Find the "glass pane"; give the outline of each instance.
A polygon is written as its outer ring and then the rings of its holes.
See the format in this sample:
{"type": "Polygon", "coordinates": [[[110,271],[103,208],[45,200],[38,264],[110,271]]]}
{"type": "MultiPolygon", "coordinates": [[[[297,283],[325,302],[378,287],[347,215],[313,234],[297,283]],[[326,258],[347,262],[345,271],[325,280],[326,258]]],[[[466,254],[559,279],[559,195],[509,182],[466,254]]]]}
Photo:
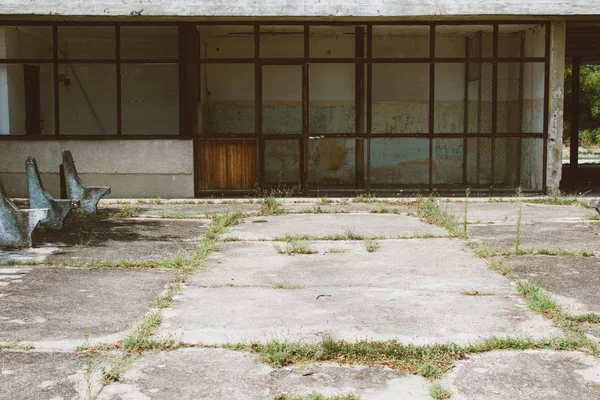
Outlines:
{"type": "Polygon", "coordinates": [[[263,75],[263,132],[267,134],[302,134],[302,66],[264,66],[262,71],[263,75]]]}
{"type": "Polygon", "coordinates": [[[217,134],[224,133],[228,134],[249,133],[255,133],[255,101],[254,64],[206,64],[201,67],[202,71],[201,109],[202,113],[199,124],[207,134],[217,134]]]}
{"type": "Polygon", "coordinates": [[[435,66],[435,106],[434,133],[464,133],[465,109],[465,71],[466,65],[461,63],[437,63],[435,66]]]}
{"type": "Polygon", "coordinates": [[[521,159],[520,155],[522,150],[520,146],[520,142],[519,138],[497,138],[495,141],[495,180],[495,186],[499,188],[516,188],[519,184],[518,179],[521,159]]]}
{"type": "Polygon", "coordinates": [[[53,55],[53,37],[52,28],[48,26],[2,26],[0,29],[0,59],[52,59],[53,55]]]}
{"type": "Polygon", "coordinates": [[[59,58],[64,59],[116,59],[116,50],[115,27],[111,26],[92,27],[82,26],[62,26],[58,28],[59,54],[59,58]]]}
{"type": "Polygon", "coordinates": [[[429,47],[430,26],[373,26],[372,47],[373,45],[372,54],[374,58],[429,58],[429,47]]]}
{"type": "Polygon", "coordinates": [[[429,181],[429,140],[423,139],[414,139],[401,138],[397,139],[371,139],[371,183],[372,187],[381,189],[392,188],[404,185],[428,185],[429,181]]]}
{"type": "Polygon", "coordinates": [[[316,26],[310,28],[310,57],[315,58],[353,58],[355,55],[355,43],[354,39],[355,31],[355,27],[338,27],[316,26]]]}
{"type": "Polygon", "coordinates": [[[299,186],[299,141],[295,140],[265,140],[265,172],[264,183],[268,185],[273,185],[280,187],[299,186]]]}
{"type": "Polygon", "coordinates": [[[498,56],[501,57],[545,57],[545,40],[546,30],[544,25],[528,25],[517,24],[513,25],[499,25],[499,43],[498,56]]]}
{"type": "Polygon", "coordinates": [[[117,133],[117,96],[116,65],[92,64],[60,64],[59,69],[60,133],[64,135],[109,135],[117,133]]]}
{"type": "Polygon", "coordinates": [[[466,145],[467,153],[466,158],[467,166],[466,171],[467,179],[467,183],[474,186],[482,186],[489,185],[491,181],[491,139],[483,138],[468,138],[466,145]]]}
{"type": "Polygon", "coordinates": [[[429,64],[391,64],[373,64],[372,115],[372,134],[399,133],[427,133],[429,128],[429,64]]]}
{"type": "Polygon", "coordinates": [[[433,184],[456,185],[463,183],[464,149],[464,139],[433,139],[433,184]]]}
{"type": "Polygon", "coordinates": [[[491,57],[493,50],[493,27],[485,25],[441,25],[436,27],[436,34],[435,53],[436,57],[467,57],[468,41],[475,41],[479,44],[477,46],[480,57],[491,57]]]}
{"type": "Polygon", "coordinates": [[[178,59],[178,28],[175,26],[161,26],[143,27],[121,26],[121,58],[126,59],[178,59]]]}
{"type": "Polygon", "coordinates": [[[468,69],[468,90],[467,133],[492,133],[492,63],[470,63],[466,65],[468,69]]]}
{"type": "Polygon", "coordinates": [[[356,139],[319,139],[309,141],[308,164],[308,181],[312,190],[316,189],[334,186],[337,188],[354,188],[356,175],[355,169],[356,151],[356,139]]]}
{"type": "Polygon", "coordinates": [[[178,65],[168,64],[126,64],[121,66],[122,72],[122,122],[123,134],[138,135],[177,135],[179,130],[178,79],[178,65]]]}
{"type": "Polygon", "coordinates": [[[329,133],[354,133],[356,124],[355,103],[355,64],[311,64],[310,69],[310,134],[329,133]]]}
{"type": "Polygon", "coordinates": [[[0,64],[0,135],[17,135],[28,134],[37,135],[54,133],[54,107],[53,66],[49,64],[0,64]]]}
{"type": "Polygon", "coordinates": [[[545,69],[544,63],[499,63],[498,68],[498,108],[497,133],[517,133],[526,132],[543,133],[545,69]]]}
{"type": "Polygon", "coordinates": [[[544,149],[544,143],[543,139],[535,139],[523,138],[521,141],[521,179],[520,186],[525,190],[543,190],[543,173],[544,165],[543,161],[544,149]]]}
{"type": "Polygon", "coordinates": [[[303,26],[260,26],[261,33],[260,38],[260,57],[265,58],[292,58],[304,56],[304,38],[303,34],[304,30],[303,26]]]}
{"type": "Polygon", "coordinates": [[[201,56],[205,58],[254,58],[254,28],[250,26],[199,26],[198,30],[200,37],[201,56]]]}

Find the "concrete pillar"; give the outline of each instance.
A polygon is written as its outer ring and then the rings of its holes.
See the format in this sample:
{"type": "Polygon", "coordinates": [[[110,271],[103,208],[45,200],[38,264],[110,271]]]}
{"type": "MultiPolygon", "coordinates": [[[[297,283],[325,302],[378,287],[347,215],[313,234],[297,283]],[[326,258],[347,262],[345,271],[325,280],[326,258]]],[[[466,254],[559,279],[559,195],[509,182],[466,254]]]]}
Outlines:
{"type": "Polygon", "coordinates": [[[560,194],[559,187],[562,175],[562,148],[564,93],[565,48],[566,40],[566,21],[552,21],[551,26],[549,96],[549,108],[548,145],[547,172],[547,194],[560,194]]]}

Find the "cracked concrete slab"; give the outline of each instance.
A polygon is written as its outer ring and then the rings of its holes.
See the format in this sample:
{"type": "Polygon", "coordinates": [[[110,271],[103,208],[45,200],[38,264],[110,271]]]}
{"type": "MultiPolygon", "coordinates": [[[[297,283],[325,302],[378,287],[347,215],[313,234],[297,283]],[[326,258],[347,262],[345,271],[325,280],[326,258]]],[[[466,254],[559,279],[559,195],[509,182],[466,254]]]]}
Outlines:
{"type": "Polygon", "coordinates": [[[465,360],[457,362],[455,368],[444,378],[443,383],[453,394],[452,399],[461,400],[511,400],[515,399],[548,400],[552,399],[591,400],[600,398],[600,360],[580,352],[539,351],[498,351],[472,356],[465,360]]]}
{"type": "MultiPolygon", "coordinates": [[[[568,223],[579,222],[596,211],[576,205],[553,205],[530,203],[522,203],[522,223],[550,222],[557,223],[568,223]]],[[[484,223],[507,224],[514,225],[518,218],[519,203],[515,202],[470,202],[467,207],[467,219],[469,223],[484,223]]],[[[464,217],[465,206],[464,202],[443,202],[439,205],[441,209],[454,215],[462,221],[464,217]]]]}
{"type": "Polygon", "coordinates": [[[407,214],[411,211],[411,207],[405,204],[369,203],[317,203],[314,202],[310,203],[284,203],[282,206],[286,212],[295,213],[305,212],[328,213],[382,213],[407,214]]]}
{"type": "Polygon", "coordinates": [[[560,331],[540,316],[525,311],[525,306],[506,279],[488,269],[483,261],[473,257],[460,240],[442,239],[381,240],[379,249],[373,253],[367,252],[363,242],[325,242],[311,243],[320,253],[309,255],[280,255],[270,242],[237,242],[220,245],[220,250],[211,256],[205,266],[207,270],[192,277],[173,308],[167,310],[158,335],[171,335],[190,343],[213,344],[242,341],[265,341],[274,339],[311,342],[328,335],[347,340],[368,339],[378,340],[397,339],[405,343],[425,344],[443,342],[467,343],[489,335],[521,335],[544,337],[559,335],[560,331]],[[460,292],[473,290],[493,292],[494,296],[467,296],[460,292]],[[276,283],[298,285],[299,289],[291,290],[273,288],[276,283]],[[346,253],[322,254],[330,246],[344,249],[346,253]]]}
{"type": "Polygon", "coordinates": [[[124,208],[129,209],[136,209],[141,217],[170,218],[204,218],[208,215],[212,215],[229,211],[235,211],[240,210],[246,212],[257,212],[261,209],[261,204],[246,204],[242,203],[230,204],[208,204],[204,203],[198,204],[165,204],[109,204],[102,207],[101,211],[107,210],[114,211],[118,211],[124,208]]]}
{"type": "Polygon", "coordinates": [[[365,235],[371,235],[391,237],[396,237],[406,235],[435,235],[446,236],[447,232],[442,228],[424,223],[417,218],[404,215],[384,214],[283,214],[285,215],[253,217],[245,219],[243,223],[231,228],[227,236],[249,240],[270,239],[288,234],[306,234],[321,237],[328,235],[341,234],[348,230],[365,235]]]}
{"type": "Polygon", "coordinates": [[[136,261],[168,259],[194,249],[199,239],[207,229],[211,220],[122,219],[116,218],[99,220],[75,219],[62,232],[55,232],[39,230],[34,233],[34,241],[39,248],[16,250],[0,254],[0,263],[5,263],[11,260],[42,263],[48,261],[59,264],[80,263],[95,261],[136,261]]]}
{"type": "Polygon", "coordinates": [[[30,351],[26,352],[16,351],[0,351],[0,398],[7,399],[29,399],[33,400],[62,399],[79,399],[84,371],[86,364],[85,358],[71,353],[30,351]]]}
{"type": "Polygon", "coordinates": [[[20,281],[0,288],[2,307],[0,311],[0,342],[19,340],[30,342],[42,342],[35,347],[65,347],[74,348],[83,341],[82,328],[86,327],[91,338],[100,338],[126,330],[149,309],[152,299],[162,291],[167,283],[173,279],[174,274],[171,270],[157,269],[84,269],[45,267],[32,267],[30,271],[24,275],[20,281]]]}
{"type": "Polygon", "coordinates": [[[563,310],[572,314],[582,314],[592,312],[600,314],[600,293],[598,289],[600,285],[600,276],[598,272],[600,261],[599,257],[564,257],[542,256],[512,256],[504,259],[514,265],[515,275],[521,279],[527,279],[548,291],[556,298],[563,310]]]}
{"type": "Polygon", "coordinates": [[[121,383],[109,385],[103,389],[98,398],[106,400],[141,398],[181,399],[242,400],[270,400],[279,394],[303,395],[315,391],[328,396],[339,394],[356,394],[363,400],[430,399],[428,381],[421,377],[400,374],[386,367],[375,367],[340,365],[332,363],[318,363],[274,369],[262,363],[253,355],[220,349],[207,349],[190,348],[167,352],[156,353],[145,357],[126,373],[121,383]]]}
{"type": "MultiPolygon", "coordinates": [[[[567,224],[561,223],[525,223],[521,225],[520,242],[521,249],[531,248],[556,250],[561,249],[571,251],[590,251],[600,255],[600,221],[581,221],[580,222],[567,224]]],[[[516,225],[470,225],[468,229],[469,236],[491,246],[507,250],[514,250],[516,235],[516,225]]]]}

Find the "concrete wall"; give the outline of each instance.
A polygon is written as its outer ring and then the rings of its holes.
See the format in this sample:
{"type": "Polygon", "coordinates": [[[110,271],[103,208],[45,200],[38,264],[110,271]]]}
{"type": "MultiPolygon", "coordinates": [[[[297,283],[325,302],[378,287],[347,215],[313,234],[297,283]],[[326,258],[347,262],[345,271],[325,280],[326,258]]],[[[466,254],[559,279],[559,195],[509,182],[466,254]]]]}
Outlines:
{"type": "Polygon", "coordinates": [[[439,17],[448,16],[531,15],[589,15],[598,14],[597,2],[593,0],[495,0],[491,1],[471,0],[394,0],[383,2],[375,2],[368,0],[361,0],[350,2],[343,0],[320,1],[308,0],[287,1],[281,0],[230,1],[212,0],[199,1],[191,0],[175,0],[158,2],[151,0],[109,0],[105,2],[92,2],[85,0],[50,0],[46,1],[4,0],[0,5],[0,14],[70,15],[121,16],[141,15],[146,16],[237,16],[241,17],[258,16],[283,16],[340,17],[347,16],[362,17],[435,16],[439,17]]]}
{"type": "Polygon", "coordinates": [[[104,140],[100,141],[88,140],[45,140],[41,141],[5,140],[0,144],[0,176],[10,197],[28,197],[25,170],[25,161],[28,156],[35,156],[45,188],[54,196],[59,197],[59,166],[62,161],[62,150],[71,150],[80,177],[87,185],[108,185],[112,187],[111,197],[117,198],[140,197],[157,198],[189,198],[194,196],[193,145],[191,140],[104,140]]]}

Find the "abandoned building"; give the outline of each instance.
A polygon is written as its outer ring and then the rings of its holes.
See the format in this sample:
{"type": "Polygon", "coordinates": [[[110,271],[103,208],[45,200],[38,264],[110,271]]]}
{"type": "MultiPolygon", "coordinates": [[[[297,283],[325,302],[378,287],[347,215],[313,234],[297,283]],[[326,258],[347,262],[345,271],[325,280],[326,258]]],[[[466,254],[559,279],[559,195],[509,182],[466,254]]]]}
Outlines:
{"type": "Polygon", "coordinates": [[[599,41],[578,46],[581,37],[600,33],[600,5],[594,1],[401,1],[381,2],[310,1],[284,2],[261,0],[256,2],[130,1],[100,3],[75,0],[37,2],[10,0],[0,3],[0,176],[10,197],[26,197],[25,159],[36,157],[46,188],[58,195],[61,150],[71,150],[82,178],[89,184],[112,185],[112,197],[180,197],[251,194],[258,189],[293,188],[306,195],[445,191],[463,193],[468,188],[501,194],[521,187],[525,192],[557,192],[562,174],[562,143],[565,57],[600,57],[599,41]],[[571,37],[566,33],[573,27],[579,33],[571,37]]]}

